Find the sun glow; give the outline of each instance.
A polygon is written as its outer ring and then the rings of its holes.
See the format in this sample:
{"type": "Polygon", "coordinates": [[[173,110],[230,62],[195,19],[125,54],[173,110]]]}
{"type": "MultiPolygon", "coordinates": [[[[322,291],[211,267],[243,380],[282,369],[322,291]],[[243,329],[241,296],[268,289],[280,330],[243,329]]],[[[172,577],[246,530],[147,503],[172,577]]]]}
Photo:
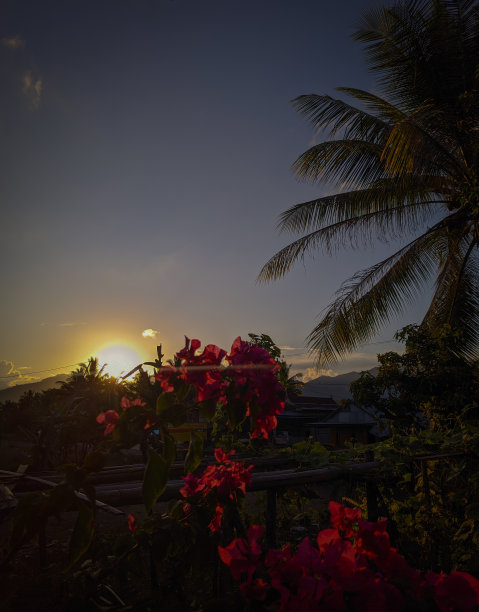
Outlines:
{"type": "Polygon", "coordinates": [[[121,344],[105,346],[96,352],[99,360],[100,367],[106,364],[104,371],[105,372],[113,376],[118,377],[125,375],[136,366],[143,362],[144,360],[138,352],[131,347],[121,344]]]}

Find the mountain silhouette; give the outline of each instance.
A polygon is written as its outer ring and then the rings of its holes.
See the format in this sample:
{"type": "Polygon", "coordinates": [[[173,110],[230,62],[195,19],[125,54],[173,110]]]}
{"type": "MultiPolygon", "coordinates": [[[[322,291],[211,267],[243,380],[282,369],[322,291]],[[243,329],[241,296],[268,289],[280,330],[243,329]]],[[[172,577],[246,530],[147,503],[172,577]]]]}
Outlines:
{"type": "Polygon", "coordinates": [[[29,391],[33,391],[35,394],[49,389],[58,387],[57,383],[60,383],[65,381],[69,375],[64,373],[52,376],[33,383],[29,383],[11,386],[0,390],[0,402],[11,401],[18,401],[23,394],[29,391]]]}
{"type": "MultiPolygon", "coordinates": [[[[361,373],[356,371],[353,371],[335,376],[329,376],[323,375],[306,383],[303,389],[303,395],[307,396],[330,397],[337,401],[343,399],[353,399],[349,389],[349,384],[359,378],[361,373]]],[[[367,371],[373,375],[377,375],[377,368],[373,368],[367,371]]]]}

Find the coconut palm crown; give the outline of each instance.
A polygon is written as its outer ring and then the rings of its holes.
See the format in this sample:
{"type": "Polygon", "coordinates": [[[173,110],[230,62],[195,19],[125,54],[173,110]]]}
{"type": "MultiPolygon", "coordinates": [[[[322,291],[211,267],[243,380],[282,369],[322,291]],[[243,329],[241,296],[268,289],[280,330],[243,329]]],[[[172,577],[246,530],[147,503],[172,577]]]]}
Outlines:
{"type": "Polygon", "coordinates": [[[308,337],[308,343],[319,364],[331,363],[371,339],[386,322],[422,294],[428,282],[436,280],[432,299],[422,324],[434,330],[448,324],[461,331],[463,356],[478,357],[479,323],[478,250],[479,236],[479,12],[476,0],[410,0],[367,12],[353,38],[365,45],[370,68],[378,77],[378,95],[351,88],[337,88],[354,100],[354,105],[327,95],[302,95],[292,105],[328,137],[302,154],[292,166],[299,177],[340,186],[338,193],[295,205],[280,216],[280,230],[304,234],[272,257],[261,270],[259,281],[270,281],[285,275],[295,262],[317,247],[328,253],[344,246],[361,246],[375,240],[403,239],[403,247],[379,263],[360,271],[343,283],[321,320],[308,337]]]}

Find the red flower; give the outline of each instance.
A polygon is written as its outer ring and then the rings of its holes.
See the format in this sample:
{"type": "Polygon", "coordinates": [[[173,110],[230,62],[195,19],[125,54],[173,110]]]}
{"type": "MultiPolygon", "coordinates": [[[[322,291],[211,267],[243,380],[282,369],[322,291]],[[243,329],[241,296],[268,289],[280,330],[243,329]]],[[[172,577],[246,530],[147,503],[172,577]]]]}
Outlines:
{"type": "Polygon", "coordinates": [[[448,612],[453,610],[456,612],[473,612],[479,605],[479,581],[466,572],[452,572],[449,576],[442,574],[438,575],[428,574],[426,578],[429,583],[433,585],[434,589],[434,598],[441,612],[448,612]]]}
{"type": "Polygon", "coordinates": [[[265,581],[261,578],[256,578],[250,582],[243,583],[239,586],[242,593],[246,600],[251,601],[263,601],[271,588],[271,585],[265,581]]]}
{"type": "Polygon", "coordinates": [[[131,514],[129,514],[128,517],[128,526],[129,530],[133,533],[137,530],[137,522],[135,517],[131,514]]]}
{"type": "Polygon", "coordinates": [[[172,392],[176,389],[173,384],[174,377],[178,375],[178,369],[170,365],[162,367],[155,375],[155,379],[159,382],[162,389],[166,393],[172,392]]]}
{"type": "Polygon", "coordinates": [[[331,524],[335,527],[347,538],[351,537],[356,534],[353,526],[357,523],[361,516],[361,510],[357,508],[355,509],[346,507],[334,501],[329,501],[329,507],[331,519],[331,524]]]}
{"type": "Polygon", "coordinates": [[[240,587],[244,597],[249,601],[264,600],[268,592],[268,581],[263,578],[269,576],[271,588],[279,600],[278,612],[320,612],[324,611],[345,612],[351,608],[359,612],[403,612],[409,609],[409,600],[413,609],[429,609],[432,596],[441,612],[476,612],[479,607],[479,580],[463,572],[454,572],[448,576],[430,573],[423,579],[389,543],[385,519],[375,523],[361,520],[359,510],[344,507],[336,502],[330,502],[331,519],[336,528],[324,530],[317,535],[318,551],[307,538],[301,543],[296,554],[292,557],[290,545],[285,546],[280,550],[269,550],[261,567],[259,546],[252,555],[251,545],[244,540],[236,539],[229,546],[219,550],[222,560],[229,565],[234,578],[240,579],[242,574],[247,573],[247,579],[240,587]],[[254,573],[260,567],[262,578],[255,577],[254,573]]]}
{"type": "Polygon", "coordinates": [[[222,518],[224,513],[224,508],[219,502],[216,505],[215,513],[208,526],[209,530],[213,533],[218,532],[221,527],[222,518]]]}
{"type": "Polygon", "coordinates": [[[241,538],[234,539],[228,546],[224,547],[218,546],[218,552],[221,560],[229,567],[234,579],[239,579],[242,573],[247,573],[249,581],[257,566],[262,551],[257,541],[264,531],[264,527],[255,525],[249,528],[248,533],[248,540],[241,538]]]}
{"type": "Polygon", "coordinates": [[[256,345],[252,345],[238,337],[233,343],[230,354],[225,357],[230,364],[225,373],[234,380],[237,390],[237,398],[245,403],[247,408],[246,415],[252,417],[254,426],[251,438],[260,437],[268,438],[269,432],[277,426],[277,416],[284,411],[284,389],[277,379],[275,375],[279,367],[268,351],[256,345]]]}
{"type": "Polygon", "coordinates": [[[131,407],[138,406],[144,406],[147,404],[140,398],[138,398],[134,400],[129,400],[127,397],[123,396],[121,402],[121,406],[123,410],[124,411],[125,411],[131,407]]]}
{"type": "Polygon", "coordinates": [[[251,476],[252,464],[247,469],[242,462],[232,461],[229,457],[234,454],[234,450],[227,455],[220,447],[215,450],[215,457],[219,465],[209,465],[200,477],[190,474],[182,478],[186,486],[179,490],[184,497],[191,497],[200,492],[204,498],[214,490],[217,497],[217,505],[214,517],[210,523],[209,527],[211,531],[218,531],[220,526],[223,513],[223,504],[229,500],[235,500],[238,490],[245,494],[246,488],[251,482],[251,476]]]}
{"type": "Polygon", "coordinates": [[[386,530],[387,526],[387,519],[383,519],[377,522],[370,522],[359,518],[358,522],[357,545],[361,552],[370,558],[374,558],[379,557],[384,558],[388,556],[390,548],[390,543],[389,536],[386,530]]]}
{"type": "Polygon", "coordinates": [[[96,421],[101,424],[105,423],[106,425],[104,432],[105,436],[109,434],[114,430],[115,426],[119,419],[119,414],[114,410],[108,410],[105,412],[100,413],[96,418],[96,421]]]}
{"type": "Polygon", "coordinates": [[[183,497],[191,497],[200,491],[204,489],[205,484],[200,481],[194,474],[191,473],[184,477],[183,478],[186,486],[181,489],[180,488],[180,492],[183,497]]]}

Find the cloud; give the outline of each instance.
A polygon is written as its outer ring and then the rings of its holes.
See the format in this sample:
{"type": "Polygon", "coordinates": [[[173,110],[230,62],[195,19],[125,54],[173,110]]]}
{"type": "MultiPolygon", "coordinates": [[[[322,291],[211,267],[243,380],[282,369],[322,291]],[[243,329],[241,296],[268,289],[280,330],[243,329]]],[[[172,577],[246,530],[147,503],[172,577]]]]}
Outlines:
{"type": "Polygon", "coordinates": [[[30,101],[31,105],[35,108],[39,105],[43,86],[42,79],[40,78],[36,78],[33,76],[31,71],[27,71],[22,78],[22,91],[27,97],[30,101]]]}
{"type": "Polygon", "coordinates": [[[285,346],[279,346],[280,350],[285,351],[298,351],[302,349],[300,348],[285,346]]]}
{"type": "Polygon", "coordinates": [[[13,50],[16,50],[23,47],[25,45],[25,41],[17,34],[18,35],[12,36],[3,37],[0,41],[2,45],[13,50]]]}
{"type": "Polygon", "coordinates": [[[321,369],[317,370],[316,368],[307,368],[305,374],[304,372],[302,378],[303,382],[307,382],[311,380],[315,379],[321,376],[326,376],[333,377],[338,375],[337,371],[330,369],[321,369]]]}
{"type": "Polygon", "coordinates": [[[0,360],[0,388],[5,388],[19,384],[23,384],[40,380],[40,378],[27,373],[21,372],[31,368],[28,366],[18,366],[16,367],[12,361],[4,360],[0,360]]]}
{"type": "Polygon", "coordinates": [[[142,335],[145,338],[153,338],[158,334],[160,333],[159,330],[151,329],[153,328],[150,328],[143,330],[142,335]]]}
{"type": "Polygon", "coordinates": [[[59,327],[73,327],[82,326],[88,324],[85,322],[64,322],[56,324],[59,327]]]}

